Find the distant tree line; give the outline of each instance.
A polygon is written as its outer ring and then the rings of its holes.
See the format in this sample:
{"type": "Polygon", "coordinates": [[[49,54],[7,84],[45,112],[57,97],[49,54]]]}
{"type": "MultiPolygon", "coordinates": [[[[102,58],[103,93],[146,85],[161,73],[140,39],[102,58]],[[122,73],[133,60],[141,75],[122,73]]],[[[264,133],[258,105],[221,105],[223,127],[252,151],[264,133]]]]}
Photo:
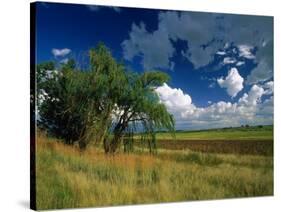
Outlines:
{"type": "Polygon", "coordinates": [[[125,137],[131,137],[123,144],[129,143],[133,140],[133,134],[137,131],[142,131],[142,139],[148,141],[151,151],[156,141],[155,132],[158,130],[163,130],[174,131],[174,121],[173,116],[169,114],[164,104],[160,103],[159,98],[154,88],[162,85],[169,80],[169,76],[163,72],[157,71],[150,71],[139,73],[127,70],[123,64],[117,62],[112,56],[109,50],[103,44],[99,44],[97,47],[89,51],[89,56],[90,62],[88,70],[81,70],[77,69],[74,60],[70,60],[65,64],[55,68],[54,62],[48,62],[37,65],[36,75],[37,87],[37,119],[38,125],[53,135],[61,139],[67,144],[72,145],[77,143],[81,150],[85,149],[91,142],[95,143],[102,142],[105,153],[115,153],[125,137]]]}

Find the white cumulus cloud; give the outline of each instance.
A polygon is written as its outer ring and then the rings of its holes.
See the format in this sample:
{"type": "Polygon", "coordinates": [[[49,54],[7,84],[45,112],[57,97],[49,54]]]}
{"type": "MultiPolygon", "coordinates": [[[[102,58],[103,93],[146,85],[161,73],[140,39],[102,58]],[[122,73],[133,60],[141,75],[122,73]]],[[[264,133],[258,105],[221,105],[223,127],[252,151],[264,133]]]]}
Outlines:
{"type": "Polygon", "coordinates": [[[169,87],[165,82],[164,85],[160,87],[157,88],[156,91],[159,95],[161,102],[165,104],[169,111],[172,111],[173,114],[182,115],[189,109],[191,112],[194,107],[192,103],[192,99],[191,98],[188,94],[184,94],[184,92],[179,88],[173,88],[169,87]]]}
{"type": "Polygon", "coordinates": [[[53,48],[52,50],[52,54],[56,57],[61,57],[65,56],[71,52],[71,50],[67,48],[59,49],[53,48]]]}
{"type": "Polygon", "coordinates": [[[245,93],[238,101],[234,103],[222,101],[214,102],[216,103],[208,102],[207,107],[198,107],[193,103],[190,95],[185,93],[180,88],[171,88],[169,85],[165,84],[162,86],[157,88],[156,91],[159,95],[160,101],[166,105],[168,111],[173,114],[176,121],[176,129],[198,129],[222,127],[237,126],[244,124],[256,125],[261,124],[273,124],[273,98],[271,97],[261,102],[261,97],[265,95],[265,91],[261,86],[253,85],[248,93],[245,93]]]}
{"type": "Polygon", "coordinates": [[[228,75],[225,79],[221,78],[217,79],[217,81],[220,87],[225,88],[227,89],[227,93],[232,97],[234,97],[242,90],[244,86],[243,85],[244,80],[243,77],[241,77],[237,69],[235,68],[231,68],[228,73],[228,75]]]}
{"type": "Polygon", "coordinates": [[[239,99],[239,103],[242,103],[246,105],[252,106],[256,105],[260,102],[261,98],[264,93],[264,89],[261,87],[257,85],[253,85],[247,95],[246,93],[239,99]]]}

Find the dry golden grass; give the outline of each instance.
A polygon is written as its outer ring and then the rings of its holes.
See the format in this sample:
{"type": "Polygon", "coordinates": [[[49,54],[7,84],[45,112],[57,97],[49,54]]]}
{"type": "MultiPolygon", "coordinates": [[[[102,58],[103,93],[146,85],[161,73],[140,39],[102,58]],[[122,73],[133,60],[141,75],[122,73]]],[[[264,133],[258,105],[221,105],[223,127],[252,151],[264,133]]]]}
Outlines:
{"type": "Polygon", "coordinates": [[[192,200],[214,199],[271,195],[273,194],[273,158],[264,156],[251,156],[198,153],[186,150],[159,150],[157,155],[137,151],[133,154],[119,153],[113,156],[105,155],[101,149],[91,147],[82,153],[76,148],[64,145],[55,139],[47,138],[44,134],[39,134],[37,141],[36,173],[37,203],[37,209],[46,209],[80,207],[87,207],[115,205],[168,202],[192,200]]]}

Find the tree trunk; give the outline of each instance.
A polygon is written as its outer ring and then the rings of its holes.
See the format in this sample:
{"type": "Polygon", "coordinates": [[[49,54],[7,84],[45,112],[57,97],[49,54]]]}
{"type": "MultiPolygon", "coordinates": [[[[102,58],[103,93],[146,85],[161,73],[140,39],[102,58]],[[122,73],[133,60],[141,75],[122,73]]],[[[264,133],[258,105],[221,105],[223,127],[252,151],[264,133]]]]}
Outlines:
{"type": "Polygon", "coordinates": [[[121,143],[124,132],[124,131],[126,128],[126,123],[121,124],[119,123],[118,123],[115,128],[113,132],[114,134],[112,140],[103,139],[105,140],[103,141],[105,153],[107,153],[114,154],[117,150],[121,143]]]}
{"type": "Polygon", "coordinates": [[[110,143],[108,139],[106,138],[104,138],[103,143],[104,150],[107,155],[110,151],[110,143]]]}
{"type": "Polygon", "coordinates": [[[87,144],[88,143],[84,140],[80,140],[78,144],[79,144],[79,148],[81,152],[82,151],[86,150],[87,144]]]}
{"type": "Polygon", "coordinates": [[[110,153],[114,154],[120,145],[122,138],[123,134],[122,136],[123,133],[121,132],[117,132],[119,133],[114,134],[114,136],[110,143],[110,153]]]}
{"type": "Polygon", "coordinates": [[[129,119],[127,116],[128,114],[128,110],[129,108],[126,109],[123,114],[120,118],[118,122],[113,131],[113,135],[114,133],[112,140],[108,141],[110,140],[105,139],[104,142],[104,147],[105,153],[109,153],[114,154],[120,145],[125,130],[128,125],[129,119]]]}

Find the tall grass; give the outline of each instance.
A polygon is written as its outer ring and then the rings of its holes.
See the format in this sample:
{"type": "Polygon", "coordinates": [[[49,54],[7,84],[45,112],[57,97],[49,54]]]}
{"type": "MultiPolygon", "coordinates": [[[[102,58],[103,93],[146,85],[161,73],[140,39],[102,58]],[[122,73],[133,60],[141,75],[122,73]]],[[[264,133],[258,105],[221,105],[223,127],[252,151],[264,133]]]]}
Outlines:
{"type": "Polygon", "coordinates": [[[46,209],[80,207],[149,203],[228,198],[273,195],[273,157],[257,156],[246,156],[200,153],[190,151],[168,150],[159,150],[158,154],[153,156],[145,152],[137,152],[133,154],[126,154],[120,153],[113,156],[106,156],[101,149],[91,148],[82,153],[77,149],[70,147],[39,134],[37,142],[36,173],[37,209],[46,209]]]}

